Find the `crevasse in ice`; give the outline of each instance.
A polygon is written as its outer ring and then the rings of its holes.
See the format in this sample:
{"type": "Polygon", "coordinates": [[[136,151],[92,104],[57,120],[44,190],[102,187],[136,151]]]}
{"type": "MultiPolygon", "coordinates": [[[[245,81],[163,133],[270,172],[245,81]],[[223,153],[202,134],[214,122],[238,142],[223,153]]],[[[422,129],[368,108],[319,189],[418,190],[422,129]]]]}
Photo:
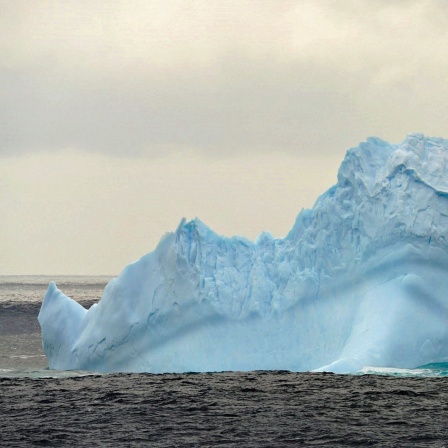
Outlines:
{"type": "Polygon", "coordinates": [[[188,222],[182,220],[177,230],[164,236],[154,251],[124,269],[122,273],[108,284],[100,301],[88,310],[67,297],[52,282],[45,296],[39,316],[45,352],[51,369],[81,369],[99,371],[168,372],[279,369],[302,371],[318,369],[343,373],[355,372],[366,366],[410,368],[432,362],[448,361],[448,140],[412,134],[396,146],[374,137],[349,150],[339,170],[337,184],[319,197],[312,210],[301,210],[291,231],[285,238],[276,239],[264,232],[254,243],[242,237],[225,238],[216,234],[198,219],[188,222]]]}

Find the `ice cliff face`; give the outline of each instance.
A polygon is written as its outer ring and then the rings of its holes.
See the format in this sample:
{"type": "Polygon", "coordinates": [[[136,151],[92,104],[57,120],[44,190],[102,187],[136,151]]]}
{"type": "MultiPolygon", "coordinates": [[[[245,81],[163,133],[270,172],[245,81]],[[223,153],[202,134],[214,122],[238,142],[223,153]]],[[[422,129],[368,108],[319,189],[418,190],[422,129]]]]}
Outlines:
{"type": "Polygon", "coordinates": [[[225,238],[217,235],[197,219],[187,223],[183,220],[176,231],[165,236],[154,251],[124,269],[120,276],[109,283],[100,302],[88,311],[61,293],[52,282],[49,287],[39,315],[45,353],[52,369],[83,369],[101,371],[171,372],[270,369],[309,370],[318,369],[352,373],[364,366],[416,367],[424,363],[448,361],[448,141],[412,134],[396,146],[373,137],[348,152],[339,170],[337,184],[321,196],[311,210],[302,210],[291,232],[284,239],[276,239],[264,232],[255,243],[239,237],[225,238]]]}

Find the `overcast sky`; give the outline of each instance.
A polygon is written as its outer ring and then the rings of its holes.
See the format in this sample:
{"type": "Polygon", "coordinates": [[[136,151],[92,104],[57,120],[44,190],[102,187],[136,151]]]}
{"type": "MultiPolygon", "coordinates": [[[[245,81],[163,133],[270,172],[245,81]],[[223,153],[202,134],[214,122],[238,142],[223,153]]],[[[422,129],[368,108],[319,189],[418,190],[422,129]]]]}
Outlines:
{"type": "Polygon", "coordinates": [[[335,183],[337,170],[346,150],[373,135],[398,143],[410,132],[448,137],[448,3],[444,1],[319,0],[197,1],[0,0],[0,206],[3,212],[0,222],[0,274],[117,274],[126,265],[153,249],[164,232],[174,230],[182,217],[199,217],[221,235],[239,234],[254,239],[264,229],[281,238],[289,231],[301,207],[311,207],[318,195],[335,183]]]}

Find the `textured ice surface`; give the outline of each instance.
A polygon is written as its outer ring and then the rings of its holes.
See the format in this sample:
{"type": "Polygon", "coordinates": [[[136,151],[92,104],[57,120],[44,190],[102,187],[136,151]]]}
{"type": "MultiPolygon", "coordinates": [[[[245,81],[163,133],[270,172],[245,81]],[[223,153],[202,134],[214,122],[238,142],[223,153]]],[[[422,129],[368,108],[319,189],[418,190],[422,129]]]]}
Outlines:
{"type": "Polygon", "coordinates": [[[448,141],[412,133],[399,145],[392,145],[377,138],[371,138],[348,152],[339,170],[337,184],[319,197],[313,209],[301,211],[291,231],[285,238],[277,239],[264,232],[255,243],[241,237],[225,238],[217,235],[198,219],[188,222],[182,221],[176,231],[165,235],[155,250],[129,266],[106,286],[101,302],[87,310],[61,293],[53,283],[49,286],[39,316],[44,348],[51,369],[71,369],[103,371],[166,372],[278,369],[301,371],[316,369],[338,372],[357,372],[364,366],[411,368],[430,363],[448,361],[448,141]]]}

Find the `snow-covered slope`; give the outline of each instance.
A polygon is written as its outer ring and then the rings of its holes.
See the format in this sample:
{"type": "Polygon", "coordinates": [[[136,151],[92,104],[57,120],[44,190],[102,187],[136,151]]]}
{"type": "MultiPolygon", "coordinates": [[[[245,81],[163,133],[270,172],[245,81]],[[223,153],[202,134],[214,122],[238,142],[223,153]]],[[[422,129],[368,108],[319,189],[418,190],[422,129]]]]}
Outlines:
{"type": "Polygon", "coordinates": [[[107,286],[100,302],[87,311],[50,284],[39,315],[44,349],[52,369],[81,369],[101,371],[170,372],[268,369],[288,369],[298,371],[318,369],[352,373],[366,366],[388,366],[410,368],[432,362],[448,361],[448,141],[411,134],[399,145],[391,145],[375,137],[348,151],[339,171],[337,184],[321,196],[311,210],[302,210],[291,232],[282,240],[263,232],[255,243],[240,237],[226,238],[217,235],[198,219],[187,223],[183,219],[176,231],[165,235],[155,250],[129,266],[107,286]]]}

